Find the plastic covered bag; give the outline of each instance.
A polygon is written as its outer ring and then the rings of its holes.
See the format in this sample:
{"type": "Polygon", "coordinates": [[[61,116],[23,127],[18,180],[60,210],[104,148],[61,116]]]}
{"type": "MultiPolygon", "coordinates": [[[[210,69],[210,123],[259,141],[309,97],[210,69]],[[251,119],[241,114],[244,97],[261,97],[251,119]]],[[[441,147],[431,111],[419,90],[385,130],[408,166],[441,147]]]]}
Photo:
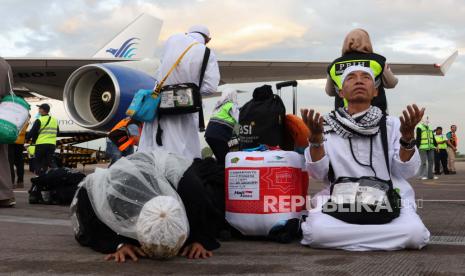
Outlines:
{"type": "Polygon", "coordinates": [[[167,258],[176,256],[188,237],[188,225],[178,218],[186,216],[184,208],[176,199],[170,196],[157,196],[145,204],[140,214],[136,225],[137,229],[138,240],[141,244],[143,250],[150,258],[167,258]]]}
{"type": "Polygon", "coordinates": [[[13,88],[10,77],[8,72],[8,77],[10,90],[10,94],[0,99],[0,144],[11,144],[15,142],[18,137],[19,133],[29,118],[29,114],[30,106],[23,98],[16,96],[13,92],[13,88]]]}
{"type": "Polygon", "coordinates": [[[137,239],[136,224],[144,204],[156,197],[160,195],[174,197],[181,205],[184,213],[182,225],[188,225],[188,221],[182,201],[176,191],[177,186],[184,173],[192,163],[192,160],[188,160],[174,154],[161,150],[157,150],[149,153],[138,152],[127,157],[123,157],[113,164],[109,169],[103,169],[97,168],[93,174],[87,176],[81,184],[85,187],[94,210],[99,219],[114,231],[119,234],[130,238],[137,239]]]}

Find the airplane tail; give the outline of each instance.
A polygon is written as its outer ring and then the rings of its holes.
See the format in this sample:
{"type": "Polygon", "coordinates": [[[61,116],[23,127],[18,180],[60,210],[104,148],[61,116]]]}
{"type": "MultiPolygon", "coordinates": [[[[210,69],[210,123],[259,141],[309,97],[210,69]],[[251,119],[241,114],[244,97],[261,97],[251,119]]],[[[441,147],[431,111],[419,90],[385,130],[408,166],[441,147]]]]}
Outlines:
{"type": "Polygon", "coordinates": [[[163,22],[155,17],[145,14],[141,14],[118,34],[108,43],[96,53],[93,57],[98,58],[107,58],[111,57],[122,58],[138,58],[140,59],[153,57],[163,22]]]}

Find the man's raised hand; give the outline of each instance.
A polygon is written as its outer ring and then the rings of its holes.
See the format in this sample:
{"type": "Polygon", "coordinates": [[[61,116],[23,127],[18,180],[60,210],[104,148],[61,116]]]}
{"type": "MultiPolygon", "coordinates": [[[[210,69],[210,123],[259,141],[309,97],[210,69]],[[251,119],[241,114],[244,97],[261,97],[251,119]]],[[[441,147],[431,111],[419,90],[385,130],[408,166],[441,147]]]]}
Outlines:
{"type": "Polygon", "coordinates": [[[403,111],[403,115],[401,116],[400,117],[400,124],[401,122],[400,130],[402,137],[403,141],[409,141],[414,138],[414,132],[417,124],[422,120],[425,110],[425,108],[419,109],[419,107],[415,104],[411,105],[408,105],[406,109],[406,110],[403,111]]]}
{"type": "Polygon", "coordinates": [[[313,109],[307,110],[309,109],[301,109],[301,116],[304,122],[307,126],[309,128],[310,132],[309,140],[312,142],[321,142],[323,135],[323,129],[324,131],[323,124],[324,120],[322,116],[317,111],[316,115],[313,109]]]}

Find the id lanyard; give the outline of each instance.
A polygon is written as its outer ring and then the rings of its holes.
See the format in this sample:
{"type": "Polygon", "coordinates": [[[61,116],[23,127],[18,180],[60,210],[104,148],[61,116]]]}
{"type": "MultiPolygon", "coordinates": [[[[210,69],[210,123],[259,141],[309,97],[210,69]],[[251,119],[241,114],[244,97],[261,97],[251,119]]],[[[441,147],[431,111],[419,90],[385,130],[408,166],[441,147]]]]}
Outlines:
{"type": "Polygon", "coordinates": [[[370,167],[373,172],[375,177],[377,177],[377,174],[373,166],[372,157],[373,159],[373,136],[370,136],[370,158],[369,160],[370,164],[364,164],[359,161],[356,157],[354,153],[352,144],[352,140],[351,138],[347,138],[349,139],[349,143],[352,156],[356,163],[360,165],[360,166],[369,167],[370,167]]]}

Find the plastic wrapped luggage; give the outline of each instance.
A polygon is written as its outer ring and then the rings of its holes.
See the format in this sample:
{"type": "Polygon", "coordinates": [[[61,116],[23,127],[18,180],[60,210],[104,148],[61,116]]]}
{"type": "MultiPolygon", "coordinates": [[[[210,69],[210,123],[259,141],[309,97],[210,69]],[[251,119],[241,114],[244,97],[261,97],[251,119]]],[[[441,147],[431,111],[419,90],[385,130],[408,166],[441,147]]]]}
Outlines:
{"type": "Polygon", "coordinates": [[[288,151],[267,151],[263,152],[231,152],[227,154],[226,159],[225,189],[226,195],[225,205],[226,211],[226,219],[230,225],[240,231],[243,235],[252,236],[267,236],[273,227],[281,225],[290,219],[299,218],[306,207],[306,199],[309,182],[308,174],[304,169],[304,157],[296,152],[288,151]]]}
{"type": "Polygon", "coordinates": [[[19,133],[29,118],[29,114],[30,106],[25,100],[20,97],[16,96],[14,94],[3,97],[0,102],[0,144],[11,144],[15,142],[18,137],[19,133]]]}

